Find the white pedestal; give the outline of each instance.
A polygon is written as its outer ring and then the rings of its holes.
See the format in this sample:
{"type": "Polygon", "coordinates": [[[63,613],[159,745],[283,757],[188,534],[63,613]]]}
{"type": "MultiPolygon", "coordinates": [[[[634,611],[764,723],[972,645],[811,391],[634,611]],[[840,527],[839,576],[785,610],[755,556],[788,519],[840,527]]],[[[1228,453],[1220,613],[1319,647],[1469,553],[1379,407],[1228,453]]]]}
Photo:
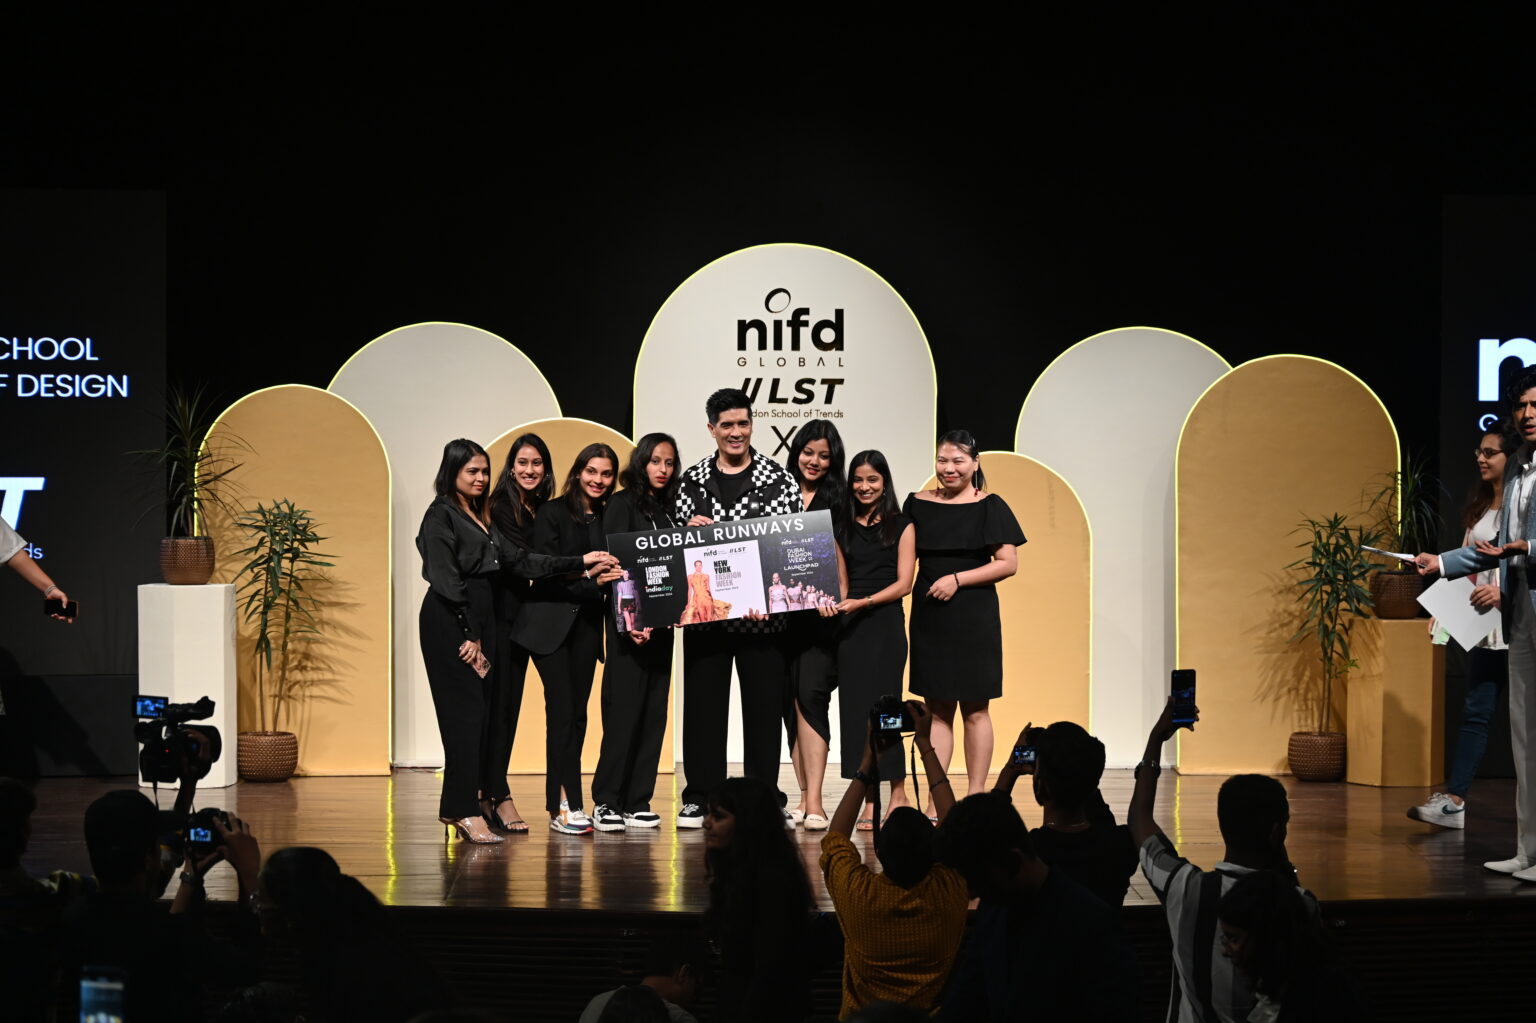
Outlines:
{"type": "MultiPolygon", "coordinates": [[[[203,723],[218,728],[224,750],[206,778],[198,782],[198,789],[224,788],[236,783],[237,695],[235,632],[235,587],[230,584],[190,585],[146,584],[138,587],[139,694],[167,697],[172,703],[192,703],[206,695],[216,703],[215,713],[203,723]]],[[[175,789],[179,784],[171,781],[159,787],[175,789]]]]}

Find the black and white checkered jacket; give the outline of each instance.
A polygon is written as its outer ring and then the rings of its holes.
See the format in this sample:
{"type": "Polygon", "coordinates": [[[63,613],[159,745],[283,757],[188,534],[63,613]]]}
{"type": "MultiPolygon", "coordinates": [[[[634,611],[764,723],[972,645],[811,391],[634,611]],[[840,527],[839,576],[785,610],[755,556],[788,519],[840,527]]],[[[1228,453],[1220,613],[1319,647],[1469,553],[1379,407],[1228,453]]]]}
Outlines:
{"type": "MultiPolygon", "coordinates": [[[[695,515],[703,515],[719,522],[792,514],[802,511],[799,485],[787,469],[750,448],[750,481],[734,504],[727,508],[711,477],[716,455],[712,454],[683,471],[675,504],[677,521],[684,524],[695,515]]],[[[734,632],[778,632],[784,628],[783,616],[772,616],[763,622],[732,618],[717,627],[734,632]]],[[[715,626],[700,625],[689,628],[710,628],[715,626]]]]}

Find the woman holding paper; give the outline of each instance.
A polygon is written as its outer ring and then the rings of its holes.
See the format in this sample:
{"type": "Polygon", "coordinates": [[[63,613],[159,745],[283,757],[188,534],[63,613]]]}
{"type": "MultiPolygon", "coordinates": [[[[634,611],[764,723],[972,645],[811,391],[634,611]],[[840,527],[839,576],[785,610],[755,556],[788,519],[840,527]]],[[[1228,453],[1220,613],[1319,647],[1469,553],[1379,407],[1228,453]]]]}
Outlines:
{"type": "MultiPolygon", "coordinates": [[[[1508,650],[1501,627],[1496,625],[1492,632],[1467,653],[1467,693],[1446,791],[1433,793],[1425,803],[1408,809],[1408,817],[1454,830],[1465,828],[1467,795],[1486,750],[1489,725],[1500,695],[1508,686],[1508,650]]],[[[1520,437],[1503,422],[1480,435],[1475,455],[1478,478],[1463,508],[1464,546],[1493,541],[1498,533],[1508,459],[1520,446],[1520,437]]],[[[1473,575],[1473,599],[1494,612],[1500,611],[1500,569],[1495,567],[1473,575]]],[[[1445,644],[1449,636],[1432,621],[1430,627],[1435,644],[1445,644]]]]}
{"type": "MultiPolygon", "coordinates": [[[[607,655],[601,689],[602,743],[593,782],[594,826],[598,831],[623,831],[630,827],[656,828],[661,819],[650,807],[666,725],[674,639],[667,624],[647,621],[643,599],[639,604],[640,622],[626,621],[621,632],[617,596],[609,594],[613,612],[607,616],[607,655]]],[[[640,438],[620,478],[624,488],[608,501],[602,517],[605,536],[670,528],[679,524],[672,513],[679,481],[679,457],[675,440],[665,433],[651,433],[640,438]]]]}
{"type": "MultiPolygon", "coordinates": [[[[1517,849],[1511,858],[1483,862],[1486,869],[1536,883],[1536,589],[1533,585],[1532,541],[1536,538],[1536,462],[1531,458],[1536,445],[1536,367],[1523,370],[1509,389],[1512,422],[1522,440],[1520,449],[1507,457],[1504,489],[1496,538],[1437,554],[1422,551],[1415,560],[1421,574],[1455,579],[1496,568],[1502,569],[1498,594],[1508,656],[1508,701],[1516,785],[1517,849]]],[[[1492,607],[1492,600],[1474,590],[1473,605],[1492,607]]]]}

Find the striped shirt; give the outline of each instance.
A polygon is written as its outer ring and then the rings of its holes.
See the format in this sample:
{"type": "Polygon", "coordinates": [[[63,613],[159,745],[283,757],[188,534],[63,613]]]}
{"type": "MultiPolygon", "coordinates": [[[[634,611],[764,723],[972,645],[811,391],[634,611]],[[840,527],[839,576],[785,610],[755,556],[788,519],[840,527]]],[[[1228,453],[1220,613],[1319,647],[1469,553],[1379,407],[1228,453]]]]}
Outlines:
{"type": "MultiPolygon", "coordinates": [[[[1221,951],[1216,907],[1221,897],[1241,878],[1254,869],[1223,861],[1207,872],[1179,856],[1166,836],[1159,834],[1148,837],[1139,850],[1142,871],[1164,906],[1170,932],[1175,973],[1167,1019],[1171,1023],[1245,1023],[1256,1002],[1250,982],[1221,951]]],[[[1316,911],[1315,898],[1304,889],[1298,889],[1316,911]]]]}
{"type": "Polygon", "coordinates": [[[916,885],[907,889],[866,867],[850,838],[834,831],[823,838],[820,864],[845,940],[842,1001],[839,1018],[844,1020],[872,1002],[886,1000],[927,1011],[933,1009],[948,979],[965,931],[969,896],[965,880],[953,869],[936,863],[916,885]]]}

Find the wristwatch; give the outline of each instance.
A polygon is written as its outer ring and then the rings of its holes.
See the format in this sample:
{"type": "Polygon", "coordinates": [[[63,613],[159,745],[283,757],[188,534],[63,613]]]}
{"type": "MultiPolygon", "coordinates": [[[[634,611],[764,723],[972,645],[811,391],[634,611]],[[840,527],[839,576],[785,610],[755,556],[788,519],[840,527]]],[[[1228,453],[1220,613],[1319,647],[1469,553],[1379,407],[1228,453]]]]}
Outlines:
{"type": "Polygon", "coordinates": [[[853,776],[853,780],[858,781],[867,787],[874,784],[874,779],[868,774],[861,770],[857,770],[853,776]]]}
{"type": "Polygon", "coordinates": [[[202,882],[202,878],[194,871],[188,870],[183,870],[179,876],[181,883],[201,886],[202,882]]]}
{"type": "Polygon", "coordinates": [[[1144,759],[1135,766],[1133,773],[1133,777],[1139,777],[1144,767],[1160,773],[1161,765],[1156,759],[1144,759]]]}

